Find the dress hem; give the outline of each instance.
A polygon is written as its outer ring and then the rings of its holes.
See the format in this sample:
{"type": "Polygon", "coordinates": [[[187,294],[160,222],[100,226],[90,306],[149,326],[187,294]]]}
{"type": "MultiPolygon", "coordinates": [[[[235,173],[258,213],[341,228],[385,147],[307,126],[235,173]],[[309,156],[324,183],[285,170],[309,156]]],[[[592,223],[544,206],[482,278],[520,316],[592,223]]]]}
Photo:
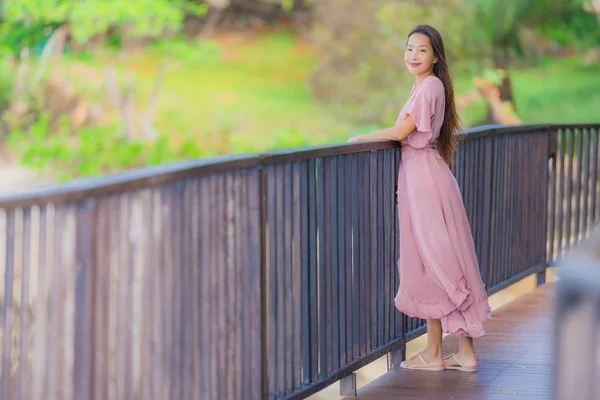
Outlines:
{"type": "Polygon", "coordinates": [[[447,317],[454,312],[460,312],[464,311],[449,303],[422,303],[407,296],[400,290],[394,300],[397,309],[409,317],[414,317],[424,319],[430,318],[440,320],[442,324],[442,328],[443,332],[451,335],[466,335],[474,338],[485,336],[485,331],[482,324],[484,321],[491,318],[491,310],[487,302],[487,297],[475,303],[469,294],[468,301],[479,321],[474,323],[468,323],[465,321],[450,321],[447,317]]]}

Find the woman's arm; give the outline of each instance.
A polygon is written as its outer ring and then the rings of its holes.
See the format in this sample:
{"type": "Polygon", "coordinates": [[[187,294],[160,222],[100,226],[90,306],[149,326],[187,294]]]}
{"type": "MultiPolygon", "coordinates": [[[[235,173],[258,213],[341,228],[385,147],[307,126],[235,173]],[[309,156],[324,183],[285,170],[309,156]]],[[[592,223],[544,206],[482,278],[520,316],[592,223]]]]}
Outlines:
{"type": "Polygon", "coordinates": [[[416,126],[411,116],[407,114],[406,118],[402,119],[396,126],[384,129],[383,130],[367,134],[356,136],[348,140],[348,142],[368,141],[385,140],[401,141],[415,131],[416,126]]]}

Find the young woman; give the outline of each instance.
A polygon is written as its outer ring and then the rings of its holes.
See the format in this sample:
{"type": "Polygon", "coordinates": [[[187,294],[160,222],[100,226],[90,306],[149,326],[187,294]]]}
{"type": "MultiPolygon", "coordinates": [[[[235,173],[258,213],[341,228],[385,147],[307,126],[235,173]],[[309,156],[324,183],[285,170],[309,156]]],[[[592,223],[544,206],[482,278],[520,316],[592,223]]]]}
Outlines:
{"type": "Polygon", "coordinates": [[[398,262],[400,286],[395,299],[396,308],[409,316],[427,319],[427,348],[411,359],[402,363],[403,368],[437,371],[451,369],[469,372],[477,372],[477,360],[473,345],[473,338],[485,335],[482,323],[491,316],[487,296],[478,267],[471,231],[457,183],[449,167],[457,142],[455,134],[459,129],[459,121],[454,101],[454,93],[441,36],[437,30],[427,25],[419,25],[410,32],[404,58],[408,69],[416,78],[408,100],[401,111],[395,126],[381,131],[356,137],[348,141],[394,140],[402,142],[402,154],[398,177],[398,189],[397,193],[400,241],[400,258],[398,262]],[[459,336],[459,348],[457,353],[442,358],[442,336],[443,332],[459,336]]]}

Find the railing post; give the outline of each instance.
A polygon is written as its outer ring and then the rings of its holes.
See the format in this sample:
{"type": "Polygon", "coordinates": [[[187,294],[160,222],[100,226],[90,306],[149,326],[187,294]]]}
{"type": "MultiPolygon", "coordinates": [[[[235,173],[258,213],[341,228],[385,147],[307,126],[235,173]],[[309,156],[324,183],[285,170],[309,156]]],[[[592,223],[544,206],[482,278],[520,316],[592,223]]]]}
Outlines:
{"type": "Polygon", "coordinates": [[[353,372],[340,380],[340,396],[346,396],[357,397],[357,386],[356,373],[353,372]]]}
{"type": "Polygon", "coordinates": [[[555,127],[551,126],[548,131],[549,142],[548,153],[548,158],[555,158],[557,153],[558,148],[558,144],[556,132],[555,127]]]}
{"type": "Polygon", "coordinates": [[[406,315],[402,315],[401,332],[402,337],[404,341],[401,346],[393,350],[389,353],[387,357],[388,361],[388,371],[399,367],[402,362],[406,359],[406,340],[408,328],[408,318],[406,315]]]}
{"type": "Polygon", "coordinates": [[[556,131],[554,127],[550,126],[548,129],[548,159],[552,161],[552,169],[547,167],[548,172],[547,177],[547,192],[551,198],[545,197],[551,206],[549,208],[547,203],[546,221],[547,237],[545,252],[546,266],[542,271],[537,272],[536,277],[536,285],[540,286],[546,283],[547,265],[552,261],[553,255],[554,220],[553,212],[555,205],[555,195],[553,189],[550,193],[550,188],[554,188],[555,181],[556,157],[558,146],[556,131]]]}
{"type": "Polygon", "coordinates": [[[494,243],[494,218],[495,214],[494,209],[495,198],[494,194],[495,188],[495,179],[496,167],[495,169],[496,157],[495,153],[496,149],[496,136],[492,136],[490,139],[490,146],[491,148],[489,160],[489,184],[484,190],[486,191],[484,196],[485,208],[487,205],[487,211],[484,218],[484,225],[487,221],[487,231],[485,234],[486,239],[483,246],[485,254],[482,258],[486,263],[485,268],[481,271],[482,275],[482,280],[484,283],[486,288],[490,286],[492,275],[492,266],[494,243]]]}
{"type": "Polygon", "coordinates": [[[400,365],[406,358],[406,344],[402,344],[401,346],[391,351],[387,356],[387,361],[388,372],[396,368],[400,367],[400,365]]]}
{"type": "Polygon", "coordinates": [[[557,199],[556,194],[557,166],[558,139],[555,127],[550,127],[548,135],[548,157],[552,164],[548,166],[548,184],[549,206],[546,215],[547,238],[546,249],[546,260],[548,264],[552,263],[554,260],[554,238],[555,222],[556,218],[555,213],[557,199]]]}
{"type": "Polygon", "coordinates": [[[547,268],[546,266],[543,270],[536,273],[536,285],[539,286],[540,286],[546,283],[546,276],[547,268]]]}

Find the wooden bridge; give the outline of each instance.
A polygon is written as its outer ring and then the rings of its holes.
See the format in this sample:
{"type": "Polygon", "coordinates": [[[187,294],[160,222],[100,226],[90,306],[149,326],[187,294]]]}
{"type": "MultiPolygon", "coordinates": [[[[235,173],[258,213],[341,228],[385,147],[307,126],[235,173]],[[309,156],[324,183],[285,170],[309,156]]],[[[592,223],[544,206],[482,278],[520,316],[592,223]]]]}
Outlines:
{"type": "MultiPolygon", "coordinates": [[[[553,390],[552,375],[553,328],[552,319],[552,304],[550,300],[555,288],[551,283],[541,287],[514,300],[508,304],[494,311],[494,318],[486,324],[487,336],[476,341],[479,363],[478,372],[474,374],[453,371],[435,372],[409,371],[401,369],[391,369],[388,373],[359,389],[356,395],[361,399],[377,400],[414,399],[436,400],[441,399],[465,400],[470,399],[495,399],[512,398],[532,400],[552,399],[553,390]]],[[[458,349],[458,342],[455,337],[448,337],[444,342],[444,354],[450,354],[458,349]]],[[[350,394],[346,399],[354,398],[354,394],[350,394]]]]}
{"type": "MultiPolygon", "coordinates": [[[[482,368],[477,374],[405,372],[394,369],[406,354],[406,344],[424,333],[424,321],[406,317],[395,310],[393,300],[398,284],[396,262],[399,256],[395,198],[400,151],[395,143],[354,144],[197,160],[135,170],[0,198],[0,319],[0,399],[303,399],[338,381],[343,395],[369,399],[406,398],[428,399],[549,398],[554,394],[569,393],[570,384],[579,379],[578,393],[584,396],[595,371],[574,377],[554,366],[561,352],[553,351],[552,316],[567,318],[581,303],[590,317],[599,302],[590,301],[595,283],[578,275],[557,289],[565,299],[555,311],[549,304],[556,287],[544,285],[546,270],[589,234],[600,217],[599,124],[484,127],[466,132],[452,167],[461,188],[473,232],[482,275],[490,295],[533,274],[541,288],[500,309],[486,326],[490,335],[478,342],[482,368]],[[357,390],[355,371],[387,354],[391,372],[357,390]]],[[[598,328],[588,322],[581,334],[598,328]]],[[[589,353],[573,351],[591,363],[589,353]]]]}

